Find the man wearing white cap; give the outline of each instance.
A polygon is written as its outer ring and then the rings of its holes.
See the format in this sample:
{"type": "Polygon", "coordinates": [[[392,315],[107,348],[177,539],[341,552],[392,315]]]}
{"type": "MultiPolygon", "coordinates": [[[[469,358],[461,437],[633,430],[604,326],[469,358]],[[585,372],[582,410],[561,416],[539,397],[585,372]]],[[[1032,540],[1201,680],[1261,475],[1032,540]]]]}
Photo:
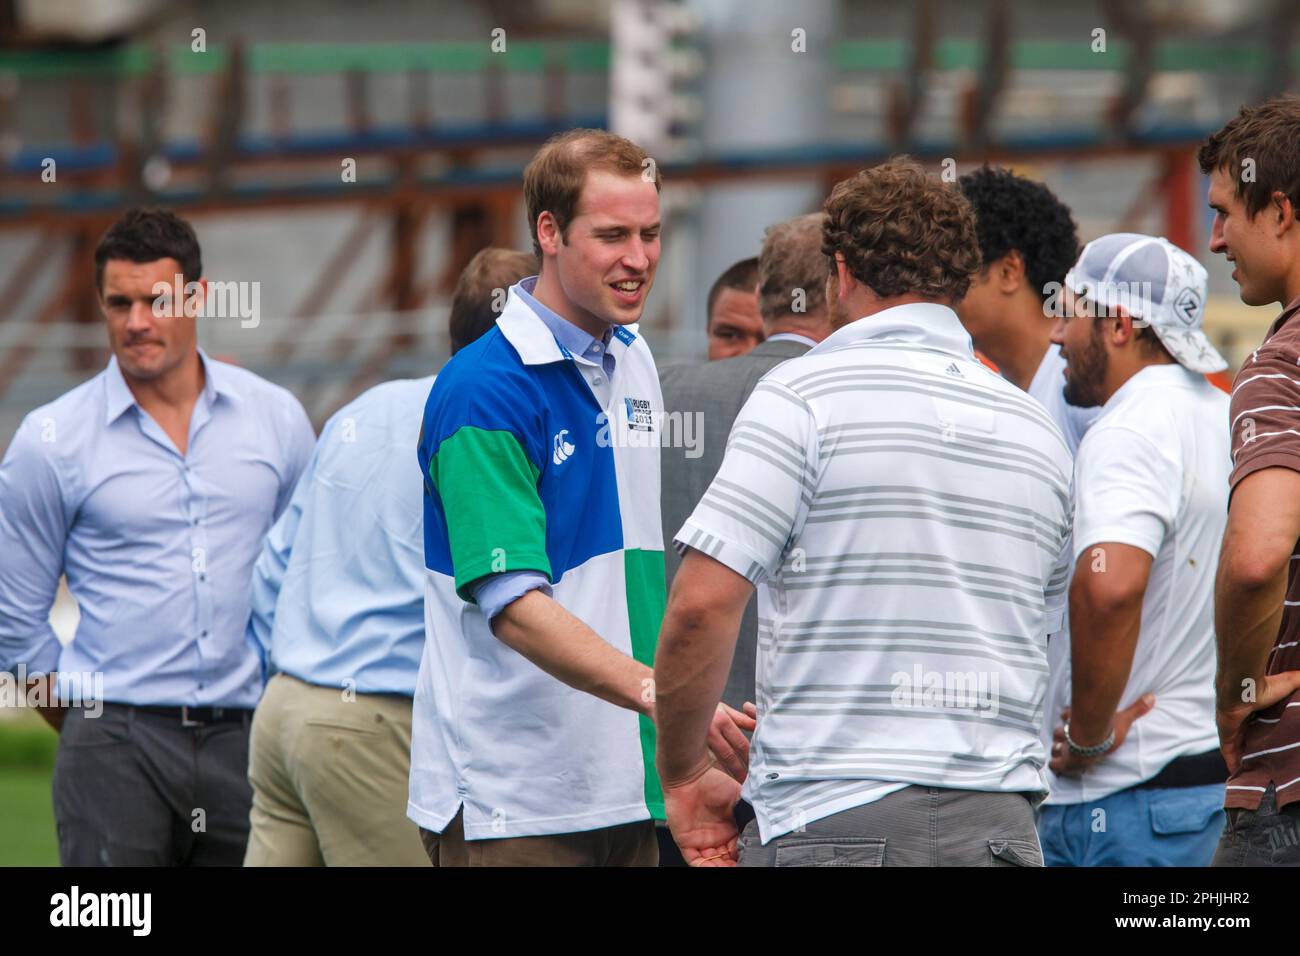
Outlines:
{"type": "Polygon", "coordinates": [[[1052,792],[1039,818],[1040,837],[1047,865],[1202,866],[1210,864],[1224,821],[1222,807],[1227,769],[1219,752],[1214,711],[1215,661],[1213,591],[1218,549],[1225,525],[1230,457],[1227,431],[1228,397],[1203,377],[1227,366],[1202,331],[1207,271],[1192,257],[1164,239],[1121,232],[1092,241],[1066,277],[1062,315],[1051,334],[1066,361],[1065,400],[1078,406],[1102,405],[1101,415],[1082,440],[1075,463],[1074,575],[1070,593],[1070,647],[1057,650],[1067,677],[1048,700],[1049,720],[1060,716],[1051,745],[1052,792]]]}

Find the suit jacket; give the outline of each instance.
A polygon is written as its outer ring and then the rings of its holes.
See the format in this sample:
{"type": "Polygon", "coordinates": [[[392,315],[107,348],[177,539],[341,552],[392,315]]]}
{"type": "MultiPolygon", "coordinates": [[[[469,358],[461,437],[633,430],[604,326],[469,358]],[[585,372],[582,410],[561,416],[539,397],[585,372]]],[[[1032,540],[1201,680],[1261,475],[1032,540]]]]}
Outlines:
{"type": "MultiPolygon", "coordinates": [[[[662,483],[661,497],[667,583],[670,587],[681,560],[671,542],[706,492],[721,466],[729,434],[740,410],[761,378],[780,363],[809,351],[810,345],[791,340],[766,341],[745,355],[713,362],[667,365],[659,371],[667,422],[691,419],[680,433],[690,437],[697,447],[663,447],[661,457],[662,483]],[[686,457],[699,451],[699,457],[686,457]]],[[[754,701],[757,630],[756,598],[751,597],[742,620],[738,641],[722,700],[739,710],[743,702],[754,701]]]]}

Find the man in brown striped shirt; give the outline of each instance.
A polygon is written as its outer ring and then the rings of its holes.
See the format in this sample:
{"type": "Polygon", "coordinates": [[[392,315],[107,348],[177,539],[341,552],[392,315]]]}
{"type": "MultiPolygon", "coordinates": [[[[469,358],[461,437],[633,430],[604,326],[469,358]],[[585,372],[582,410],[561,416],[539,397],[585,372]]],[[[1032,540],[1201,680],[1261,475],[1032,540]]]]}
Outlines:
{"type": "Polygon", "coordinates": [[[1228,258],[1243,301],[1254,306],[1276,302],[1288,304],[1234,380],[1231,405],[1232,455],[1229,514],[1216,580],[1216,625],[1218,649],[1217,717],[1222,751],[1230,771],[1225,802],[1229,817],[1214,860],[1215,866],[1300,865],[1300,572],[1300,326],[1300,110],[1300,98],[1283,97],[1243,110],[1202,146],[1198,158],[1202,171],[1211,176],[1208,201],[1215,214],[1210,249],[1228,258]]]}

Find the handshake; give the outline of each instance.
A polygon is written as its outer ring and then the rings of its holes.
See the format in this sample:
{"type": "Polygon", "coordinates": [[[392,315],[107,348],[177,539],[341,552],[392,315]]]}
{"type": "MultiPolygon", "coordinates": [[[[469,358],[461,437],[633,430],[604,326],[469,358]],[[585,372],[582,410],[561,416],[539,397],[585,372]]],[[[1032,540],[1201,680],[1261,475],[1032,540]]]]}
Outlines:
{"type": "Polygon", "coordinates": [[[709,756],[694,773],[685,779],[672,782],[662,781],[669,828],[688,866],[735,866],[738,861],[738,834],[733,811],[741,796],[741,788],[748,771],[749,742],[744,733],[753,731],[757,726],[755,704],[745,703],[742,712],[720,703],[711,723],[707,739],[709,756]]]}

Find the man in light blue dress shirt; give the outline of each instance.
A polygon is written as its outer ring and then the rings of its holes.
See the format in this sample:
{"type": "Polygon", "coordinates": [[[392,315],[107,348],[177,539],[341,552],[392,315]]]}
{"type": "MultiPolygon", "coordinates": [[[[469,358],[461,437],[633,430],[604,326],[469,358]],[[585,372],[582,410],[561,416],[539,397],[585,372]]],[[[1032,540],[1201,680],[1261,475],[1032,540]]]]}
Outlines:
{"type": "Polygon", "coordinates": [[[25,417],[0,466],[0,666],[49,696],[41,713],[61,732],[52,790],[63,865],[231,865],[243,860],[251,795],[246,776],[251,712],[262,691],[261,657],[246,636],[251,569],[263,536],[286,505],[311,452],[313,428],[292,394],[244,370],[213,360],[196,347],[196,315],[205,292],[198,241],[189,225],[167,211],[132,209],[105,234],[95,253],[98,292],[113,356],[104,372],[25,417]],[[48,621],[61,574],[81,609],[74,640],[61,648],[48,621]],[[159,292],[194,282],[184,302],[159,292]]]}
{"type": "MultiPolygon", "coordinates": [[[[417,826],[406,818],[413,695],[424,642],[423,490],[413,468],[421,415],[435,377],[378,384],[335,414],[326,425],[288,509],[269,533],[254,570],[249,631],[273,673],[254,719],[249,777],[255,793],[246,865],[297,866],[342,865],[429,866],[417,826]]],[[[510,250],[485,248],[467,264],[453,296],[450,325],[453,352],[493,327],[506,288],[538,269],[534,256],[510,250]]]]}

